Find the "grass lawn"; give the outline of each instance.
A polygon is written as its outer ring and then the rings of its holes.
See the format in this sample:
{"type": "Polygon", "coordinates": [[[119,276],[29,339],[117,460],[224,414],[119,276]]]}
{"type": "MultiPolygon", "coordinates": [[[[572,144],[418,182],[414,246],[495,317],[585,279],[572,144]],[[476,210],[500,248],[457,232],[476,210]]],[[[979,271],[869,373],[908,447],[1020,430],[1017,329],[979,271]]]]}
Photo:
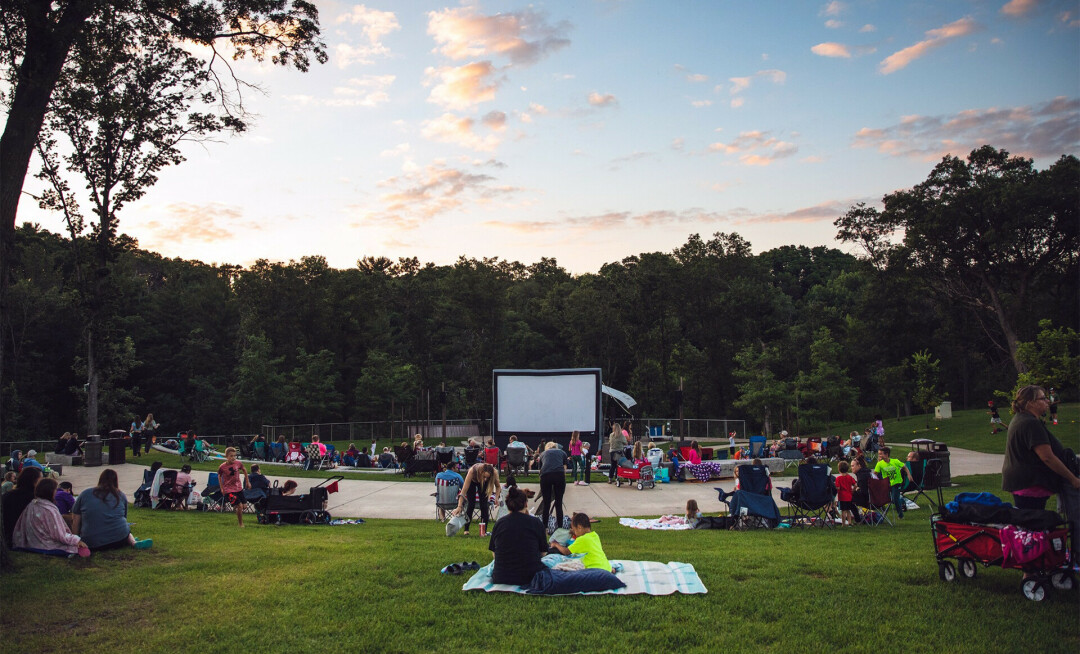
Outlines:
{"type": "MultiPolygon", "coordinates": [[[[954,411],[953,418],[946,420],[936,420],[925,415],[910,417],[899,420],[888,418],[884,420],[886,442],[893,447],[899,446],[904,450],[908,449],[910,440],[923,438],[944,442],[951,446],[982,452],[1000,454],[1005,453],[1006,431],[992,434],[986,408],[960,411],[954,411]]],[[[1080,403],[1059,405],[1059,426],[1049,425],[1050,431],[1067,447],[1080,452],[1080,403]]],[[[828,433],[840,435],[845,438],[853,429],[861,434],[871,421],[867,420],[859,423],[848,423],[831,426],[828,433]]],[[[1009,407],[999,407],[999,415],[1007,427],[1012,416],[1009,407]]],[[[822,432],[810,435],[825,438],[827,434],[822,432]]]]}
{"type": "MultiPolygon", "coordinates": [[[[16,570],[0,576],[2,598],[0,653],[50,652],[387,651],[697,651],[853,652],[879,649],[885,643],[902,652],[1080,652],[1080,593],[1051,591],[1041,604],[1026,600],[1020,592],[1020,572],[980,568],[976,580],[939,581],[928,525],[928,510],[910,512],[896,527],[816,530],[654,532],[631,530],[608,518],[596,526],[610,558],[692,562],[710,592],[704,596],[542,597],[461,592],[465,578],[438,574],[443,565],[464,560],[490,562],[485,538],[446,538],[436,521],[372,520],[361,526],[273,527],[250,524],[241,531],[231,515],[133,510],[136,536],[154,538],[152,550],[113,552],[70,561],[15,553],[16,570]]],[[[951,491],[1000,489],[999,475],[961,478],[951,491]]]]}

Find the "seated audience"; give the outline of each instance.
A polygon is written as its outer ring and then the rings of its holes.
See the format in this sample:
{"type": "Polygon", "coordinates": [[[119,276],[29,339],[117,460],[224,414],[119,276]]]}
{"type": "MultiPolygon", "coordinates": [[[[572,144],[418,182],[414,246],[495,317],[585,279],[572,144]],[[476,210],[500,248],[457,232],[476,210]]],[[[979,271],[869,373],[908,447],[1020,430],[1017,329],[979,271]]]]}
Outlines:
{"type": "Polygon", "coordinates": [[[57,454],[64,454],[68,444],[68,440],[71,436],[70,432],[66,432],[60,436],[57,442],[54,452],[57,454]]]}
{"type": "Polygon", "coordinates": [[[58,510],[61,515],[70,515],[75,499],[71,482],[65,481],[59,483],[58,488],[55,493],[53,500],[58,510]]]}
{"type": "Polygon", "coordinates": [[[4,533],[4,541],[8,547],[12,547],[12,537],[18,520],[26,508],[34,498],[34,488],[43,476],[40,468],[29,467],[22,470],[18,475],[13,489],[2,496],[2,504],[3,525],[4,533]]]}
{"type": "Polygon", "coordinates": [[[488,549],[493,552],[494,560],[492,571],[492,582],[499,584],[524,585],[530,584],[534,575],[545,567],[541,560],[548,548],[545,530],[540,520],[528,513],[528,501],[524,493],[515,486],[508,490],[506,504],[509,514],[497,521],[491,535],[488,549]]]}
{"type": "Polygon", "coordinates": [[[14,471],[9,471],[4,474],[4,480],[0,488],[0,495],[5,494],[13,488],[14,486],[17,475],[14,471]]]}
{"type": "Polygon", "coordinates": [[[44,468],[35,458],[37,454],[36,450],[32,449],[27,452],[25,457],[22,462],[23,467],[31,466],[43,470],[44,468]]]}
{"type": "Polygon", "coordinates": [[[459,489],[463,487],[464,481],[463,477],[458,473],[452,470],[448,469],[446,465],[440,463],[439,466],[440,471],[436,476],[436,481],[441,480],[451,485],[457,486],[459,489]]]}
{"type": "Polygon", "coordinates": [[[646,454],[646,458],[653,468],[658,468],[663,460],[663,451],[652,442],[648,442],[648,448],[646,454]]]}
{"type": "Polygon", "coordinates": [[[151,547],[152,543],[151,539],[138,540],[131,533],[127,517],[128,502],[123,492],[119,490],[117,473],[113,470],[108,468],[102,471],[96,487],[85,489],[78,497],[72,510],[75,516],[72,531],[80,536],[92,552],[131,546],[141,550],[151,547]]]}
{"type": "Polygon", "coordinates": [[[24,511],[16,524],[13,534],[13,547],[17,550],[60,556],[68,556],[78,553],[79,549],[88,547],[78,536],[71,533],[53,500],[58,485],[55,479],[47,478],[41,480],[35,487],[34,498],[24,511]]]}
{"type": "Polygon", "coordinates": [[[271,486],[269,479],[261,473],[260,465],[256,464],[251,464],[251,473],[249,476],[249,480],[252,489],[258,489],[265,492],[269,490],[271,486]]]}

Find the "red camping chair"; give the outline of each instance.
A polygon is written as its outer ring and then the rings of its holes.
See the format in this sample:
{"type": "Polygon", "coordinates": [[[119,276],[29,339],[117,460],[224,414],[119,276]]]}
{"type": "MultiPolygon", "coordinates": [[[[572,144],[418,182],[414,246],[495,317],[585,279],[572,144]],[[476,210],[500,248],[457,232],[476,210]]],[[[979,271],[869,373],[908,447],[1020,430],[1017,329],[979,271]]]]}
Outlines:
{"type": "Polygon", "coordinates": [[[493,465],[498,471],[500,468],[500,450],[496,447],[489,447],[484,449],[484,462],[493,465]]]}

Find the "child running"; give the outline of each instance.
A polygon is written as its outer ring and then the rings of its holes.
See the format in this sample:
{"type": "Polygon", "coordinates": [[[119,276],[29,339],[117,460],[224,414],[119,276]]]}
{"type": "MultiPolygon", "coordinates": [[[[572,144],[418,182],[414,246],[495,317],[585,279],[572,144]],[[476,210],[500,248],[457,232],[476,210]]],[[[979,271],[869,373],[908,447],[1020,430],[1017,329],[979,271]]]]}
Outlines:
{"type": "Polygon", "coordinates": [[[604,552],[598,535],[591,530],[590,517],[584,513],[574,513],[571,522],[571,533],[575,539],[567,547],[554,540],[550,540],[550,545],[565,555],[578,554],[583,554],[582,563],[586,569],[591,568],[604,569],[615,573],[604,552]]]}
{"type": "Polygon", "coordinates": [[[236,460],[236,447],[228,447],[225,452],[226,462],[220,465],[218,471],[220,487],[224,501],[232,504],[235,508],[239,526],[244,527],[242,515],[245,503],[243,489],[251,487],[247,472],[243,464],[236,460]],[[239,479],[243,474],[243,482],[239,479]]]}
{"type": "Polygon", "coordinates": [[[838,468],[840,474],[835,477],[835,484],[837,491],[837,499],[839,507],[841,511],[841,520],[843,526],[854,526],[853,515],[854,507],[853,496],[853,492],[856,486],[856,481],[855,477],[849,474],[850,466],[847,461],[840,461],[838,468]]]}

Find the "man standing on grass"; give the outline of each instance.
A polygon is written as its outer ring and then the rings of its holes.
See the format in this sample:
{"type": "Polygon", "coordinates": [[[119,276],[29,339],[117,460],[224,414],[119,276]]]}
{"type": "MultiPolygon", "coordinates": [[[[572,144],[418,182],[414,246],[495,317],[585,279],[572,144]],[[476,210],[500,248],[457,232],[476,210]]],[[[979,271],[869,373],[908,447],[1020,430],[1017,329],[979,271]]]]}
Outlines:
{"type": "Polygon", "coordinates": [[[889,480],[891,498],[899,518],[903,518],[905,510],[905,500],[901,492],[907,472],[903,461],[891,458],[891,447],[885,446],[878,451],[878,461],[873,471],[881,477],[889,480]]]}
{"type": "Polygon", "coordinates": [[[243,464],[236,460],[236,448],[228,447],[225,452],[226,461],[220,465],[218,471],[220,488],[223,496],[223,501],[232,504],[235,508],[239,526],[244,527],[242,516],[245,503],[243,492],[244,488],[251,488],[250,480],[243,464]],[[243,474],[243,482],[240,481],[243,474]]]}

